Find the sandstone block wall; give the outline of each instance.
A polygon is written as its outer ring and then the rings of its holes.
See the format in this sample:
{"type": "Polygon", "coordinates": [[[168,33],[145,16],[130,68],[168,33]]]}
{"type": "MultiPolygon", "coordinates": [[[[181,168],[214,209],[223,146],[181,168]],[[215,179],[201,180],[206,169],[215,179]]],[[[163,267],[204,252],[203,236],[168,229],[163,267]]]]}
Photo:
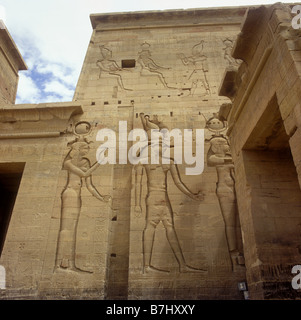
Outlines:
{"type": "Polygon", "coordinates": [[[299,61],[298,32],[292,28],[292,19],[291,6],[280,4],[250,9],[242,26],[242,30],[236,42],[232,56],[244,60],[236,74],[231,69],[226,72],[220,94],[225,94],[232,99],[233,104],[230,109],[222,109],[229,123],[229,133],[237,178],[237,198],[244,242],[244,250],[246,261],[247,277],[251,296],[258,299],[295,298],[299,295],[291,286],[292,276],[291,272],[292,266],[300,263],[300,253],[299,249],[300,237],[299,225],[300,217],[300,182],[299,165],[300,161],[299,116],[298,110],[299,106],[300,78],[299,61]]]}
{"type": "MultiPolygon", "coordinates": [[[[246,273],[255,297],[264,297],[257,293],[256,283],[263,273],[270,276],[285,259],[285,269],[297,256],[297,229],[299,198],[292,157],[269,152],[258,158],[256,152],[239,152],[247,142],[252,147],[262,135],[250,135],[256,124],[271,120],[262,115],[274,93],[271,87],[279,79],[271,72],[276,69],[277,51],[268,51],[276,60],[269,60],[252,91],[244,81],[235,99],[242,99],[248,107],[230,125],[217,114],[221,105],[227,106],[231,100],[227,97],[219,95],[225,69],[231,70],[231,76],[246,66],[242,61],[246,57],[230,55],[247,8],[223,8],[91,15],[93,30],[86,56],[72,102],[5,107],[0,128],[1,145],[0,162],[10,169],[9,175],[3,168],[4,186],[13,171],[21,185],[13,184],[13,190],[17,192],[14,208],[11,214],[0,261],[7,273],[7,289],[1,292],[2,298],[113,299],[243,299],[243,294],[238,288],[238,282],[246,282],[246,273]],[[197,129],[204,129],[204,172],[199,175],[185,175],[186,164],[178,165],[178,171],[172,166],[135,166],[130,163],[119,163],[120,151],[129,150],[133,143],[119,140],[120,121],[126,121],[127,134],[134,128],[159,127],[163,124],[170,128],[190,129],[195,143],[197,129]],[[96,165],[96,151],[103,142],[96,140],[98,131],[105,128],[113,130],[117,138],[116,164],[96,165]],[[277,204],[286,204],[289,208],[290,222],[282,213],[277,204]],[[275,173],[279,167],[283,168],[282,174],[276,177],[275,173]],[[145,114],[152,121],[144,124],[145,114]],[[200,190],[204,198],[195,196],[200,190]],[[286,235],[293,227],[294,235],[286,235]],[[254,100],[258,113],[254,114],[254,100]],[[262,168],[262,162],[271,164],[262,168]],[[246,254],[247,266],[243,263],[246,254]],[[231,132],[231,140],[226,136],[231,132]]],[[[275,145],[293,145],[297,129],[289,141],[284,134],[293,121],[290,109],[275,145]]],[[[270,128],[273,132],[273,120],[277,120],[288,110],[282,102],[279,117],[272,118],[270,128]]],[[[258,64],[254,62],[249,68],[247,75],[252,74],[258,64]]],[[[262,40],[265,45],[273,38],[268,34],[262,40]]],[[[251,54],[259,50],[255,44],[247,53],[251,54]]],[[[283,40],[277,38],[279,48],[283,48],[283,40]]],[[[283,101],[292,93],[283,93],[283,101]]],[[[276,104],[270,103],[269,110],[274,108],[276,104]]],[[[294,45],[288,40],[285,44],[294,45]]]]}

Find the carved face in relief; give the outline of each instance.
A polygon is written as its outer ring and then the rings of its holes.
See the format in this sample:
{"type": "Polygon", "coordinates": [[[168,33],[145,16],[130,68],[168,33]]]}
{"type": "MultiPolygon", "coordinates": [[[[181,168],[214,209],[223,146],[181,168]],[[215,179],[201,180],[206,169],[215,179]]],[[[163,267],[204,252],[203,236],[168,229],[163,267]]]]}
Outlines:
{"type": "Polygon", "coordinates": [[[233,43],[230,39],[228,39],[228,38],[223,41],[223,42],[226,46],[227,47],[232,47],[233,43]]]}
{"type": "Polygon", "coordinates": [[[210,148],[207,155],[207,160],[208,166],[214,166],[232,163],[232,158],[231,154],[230,147],[227,140],[223,137],[219,136],[220,137],[215,137],[210,140],[210,148]]]}
{"type": "Polygon", "coordinates": [[[103,47],[105,46],[100,46],[100,51],[103,58],[104,59],[110,59],[112,56],[112,51],[110,49],[103,47]]]}

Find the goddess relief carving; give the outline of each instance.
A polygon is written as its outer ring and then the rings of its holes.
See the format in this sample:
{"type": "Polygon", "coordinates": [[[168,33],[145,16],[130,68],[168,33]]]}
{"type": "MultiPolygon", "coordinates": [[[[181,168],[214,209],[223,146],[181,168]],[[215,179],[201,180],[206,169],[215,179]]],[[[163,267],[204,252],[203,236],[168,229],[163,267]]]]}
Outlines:
{"type": "Polygon", "coordinates": [[[60,227],[57,247],[55,267],[55,271],[62,270],[77,272],[91,272],[77,268],[75,259],[76,243],[76,233],[82,204],[81,197],[81,190],[84,183],[91,194],[92,195],[101,201],[107,202],[111,200],[111,197],[107,195],[101,195],[92,182],[92,174],[98,167],[100,163],[96,162],[91,166],[89,159],[85,157],[89,151],[89,143],[85,137],[90,133],[91,127],[89,123],[84,121],[76,124],[74,131],[74,133],[77,137],[70,145],[71,148],[66,157],[63,164],[63,169],[67,170],[68,175],[66,185],[61,195],[61,212],[60,227]]]}
{"type": "MultiPolygon", "coordinates": [[[[143,262],[144,268],[143,273],[154,272],[170,272],[167,270],[162,270],[152,265],[152,253],[156,228],[161,221],[166,231],[166,236],[169,243],[179,265],[179,270],[181,273],[190,272],[206,272],[206,270],[189,266],[186,262],[181,248],[179,243],[174,224],[172,207],[168,196],[167,187],[167,175],[170,171],[173,181],[181,192],[195,200],[202,201],[204,196],[201,192],[195,193],[189,190],[181,180],[177,166],[171,159],[171,164],[162,164],[162,156],[159,164],[150,164],[138,165],[136,168],[136,205],[135,212],[141,212],[141,181],[144,170],[146,172],[147,182],[146,211],[146,222],[143,234],[143,262]]],[[[163,123],[156,120],[150,121],[148,116],[146,116],[142,113],[140,116],[144,128],[147,133],[150,145],[151,129],[156,130],[166,128],[163,123]]],[[[161,145],[162,148],[162,140],[161,145]]]]}
{"type": "Polygon", "coordinates": [[[238,216],[235,187],[235,175],[233,162],[228,141],[220,132],[225,129],[225,123],[217,118],[216,113],[212,118],[207,121],[207,128],[212,131],[215,131],[215,135],[213,135],[209,141],[210,143],[210,148],[207,155],[207,162],[208,166],[216,167],[217,175],[218,178],[216,191],[225,225],[225,230],[228,248],[231,260],[231,264],[233,272],[241,263],[242,259],[242,254],[239,247],[240,235],[240,227],[238,219],[238,216]]]}

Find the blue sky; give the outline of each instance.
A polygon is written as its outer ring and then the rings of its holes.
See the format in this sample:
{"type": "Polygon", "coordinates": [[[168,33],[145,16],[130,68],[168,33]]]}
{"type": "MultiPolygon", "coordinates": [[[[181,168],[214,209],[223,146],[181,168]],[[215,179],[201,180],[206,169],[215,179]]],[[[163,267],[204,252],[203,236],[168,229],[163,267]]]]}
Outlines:
{"type": "MultiPolygon", "coordinates": [[[[238,0],[234,1],[218,0],[187,0],[183,1],[175,0],[109,0],[19,0],[0,0],[0,17],[4,22],[17,45],[28,67],[28,71],[19,71],[19,83],[16,103],[34,103],[68,101],[72,101],[74,92],[92,32],[89,15],[95,13],[153,10],[180,9],[248,5],[271,4],[277,2],[266,0],[261,1],[247,0],[238,0]]],[[[285,0],[281,2],[294,2],[285,0]]]]}

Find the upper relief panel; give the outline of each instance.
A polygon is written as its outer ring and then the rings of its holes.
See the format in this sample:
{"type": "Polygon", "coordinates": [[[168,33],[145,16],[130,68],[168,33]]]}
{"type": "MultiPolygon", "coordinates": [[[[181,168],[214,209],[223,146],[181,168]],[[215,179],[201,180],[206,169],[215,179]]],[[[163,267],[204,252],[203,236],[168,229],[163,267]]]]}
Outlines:
{"type": "Polygon", "coordinates": [[[115,99],[126,98],[144,101],[150,100],[156,97],[165,97],[179,99],[218,99],[218,89],[225,69],[230,63],[228,58],[232,43],[238,34],[241,21],[245,11],[242,7],[238,9],[196,10],[183,10],[116,14],[92,15],[91,19],[94,30],[75,94],[75,100],[98,99],[115,99]]]}

